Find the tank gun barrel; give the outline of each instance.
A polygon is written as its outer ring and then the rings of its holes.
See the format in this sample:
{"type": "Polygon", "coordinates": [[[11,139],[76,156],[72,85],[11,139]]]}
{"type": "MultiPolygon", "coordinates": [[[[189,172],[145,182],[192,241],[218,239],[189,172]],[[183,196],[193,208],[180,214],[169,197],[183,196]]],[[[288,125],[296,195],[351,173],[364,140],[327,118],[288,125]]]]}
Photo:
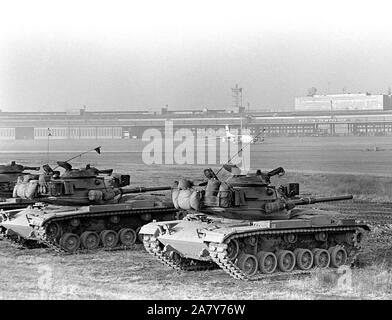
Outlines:
{"type": "Polygon", "coordinates": [[[270,177],[277,175],[282,175],[286,172],[285,171],[282,167],[277,167],[279,168],[276,168],[268,172],[267,175],[270,177]]]}
{"type": "Polygon", "coordinates": [[[323,202],[337,201],[344,200],[349,200],[353,198],[353,195],[343,195],[345,196],[326,197],[316,198],[310,197],[306,197],[295,200],[290,201],[292,204],[297,205],[302,205],[318,203],[323,202]]]}
{"type": "Polygon", "coordinates": [[[35,167],[27,166],[23,166],[23,170],[30,170],[39,171],[40,169],[40,167],[35,167]]]}
{"type": "Polygon", "coordinates": [[[113,169],[105,169],[103,170],[97,170],[99,174],[104,174],[111,175],[113,173],[113,169]]]}
{"type": "Polygon", "coordinates": [[[169,186],[163,186],[161,187],[133,187],[121,188],[122,195],[123,194],[142,193],[156,191],[169,190],[173,187],[169,186]]]}

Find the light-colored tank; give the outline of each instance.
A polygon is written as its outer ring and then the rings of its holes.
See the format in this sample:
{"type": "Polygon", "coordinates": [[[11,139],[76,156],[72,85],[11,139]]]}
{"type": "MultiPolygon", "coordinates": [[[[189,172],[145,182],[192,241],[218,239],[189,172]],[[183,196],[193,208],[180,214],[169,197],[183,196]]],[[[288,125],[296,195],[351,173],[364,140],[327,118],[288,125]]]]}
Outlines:
{"type": "Polygon", "coordinates": [[[203,187],[195,186],[189,181],[180,181],[178,187],[172,193],[174,204],[183,210],[185,217],[181,220],[154,222],[144,225],[140,231],[146,250],[164,264],[178,270],[203,270],[218,267],[234,278],[244,280],[256,280],[282,274],[288,275],[309,272],[316,268],[336,267],[353,263],[361,247],[361,242],[369,227],[352,219],[338,219],[339,213],[300,206],[320,202],[346,200],[353,196],[344,196],[321,198],[302,198],[298,196],[298,188],[295,183],[289,186],[276,188],[270,184],[269,178],[275,174],[283,174],[284,170],[279,168],[268,173],[259,172],[245,175],[235,174],[225,181],[220,181],[210,168],[207,172],[208,183],[203,187]]]}

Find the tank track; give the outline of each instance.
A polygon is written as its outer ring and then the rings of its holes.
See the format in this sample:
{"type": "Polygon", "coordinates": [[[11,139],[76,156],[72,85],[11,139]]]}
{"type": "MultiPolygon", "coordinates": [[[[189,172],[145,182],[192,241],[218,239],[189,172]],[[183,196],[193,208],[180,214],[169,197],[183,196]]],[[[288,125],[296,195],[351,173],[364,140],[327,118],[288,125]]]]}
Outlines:
{"type": "Polygon", "coordinates": [[[97,249],[90,249],[80,248],[75,252],[69,252],[60,246],[59,244],[52,241],[49,241],[45,239],[41,239],[35,242],[40,244],[39,248],[40,247],[44,247],[53,252],[64,255],[82,254],[86,254],[95,253],[103,251],[112,251],[129,250],[133,249],[135,245],[129,246],[119,245],[113,248],[98,247],[97,249]]]}
{"type": "MultiPolygon", "coordinates": [[[[16,244],[22,248],[28,249],[41,248],[45,247],[51,251],[62,254],[88,253],[102,251],[109,251],[128,250],[133,249],[135,245],[127,246],[120,244],[113,248],[99,247],[95,249],[86,249],[81,246],[79,248],[76,252],[71,253],[64,249],[57,241],[46,234],[46,223],[42,226],[34,228],[36,234],[38,234],[38,239],[25,239],[21,237],[8,236],[4,232],[1,234],[2,238],[14,244],[16,244]]],[[[99,213],[88,213],[75,216],[61,217],[57,217],[50,220],[50,222],[62,222],[69,221],[75,218],[91,218],[127,215],[131,214],[135,216],[148,213],[173,214],[173,220],[178,210],[174,208],[157,208],[153,209],[149,208],[150,209],[136,209],[129,211],[115,211],[99,213]]]]}
{"type": "Polygon", "coordinates": [[[10,236],[3,234],[1,235],[1,239],[5,239],[12,244],[17,246],[21,249],[30,249],[43,248],[44,246],[43,244],[36,241],[31,240],[22,238],[20,237],[10,236]]]}
{"type": "MultiPolygon", "coordinates": [[[[265,279],[269,279],[299,275],[310,274],[315,272],[316,268],[308,270],[294,270],[290,272],[286,272],[276,271],[271,274],[257,274],[253,276],[248,276],[232,261],[228,259],[228,254],[226,249],[230,240],[235,239],[258,235],[283,235],[286,233],[311,233],[316,231],[313,229],[289,229],[291,230],[260,231],[237,234],[235,234],[226,239],[224,243],[210,243],[209,248],[210,257],[221,269],[233,278],[245,281],[256,281],[265,279]]],[[[356,235],[354,239],[353,249],[351,250],[346,264],[351,265],[354,263],[361,247],[360,243],[356,239],[356,235]]],[[[364,229],[354,226],[356,227],[350,227],[318,228],[316,232],[327,231],[355,231],[355,235],[361,230],[364,229]]]]}
{"type": "MultiPolygon", "coordinates": [[[[112,248],[107,248],[101,246],[95,249],[86,249],[81,246],[79,248],[76,252],[69,252],[60,245],[58,241],[50,237],[46,234],[46,224],[45,224],[37,229],[36,230],[40,236],[37,242],[42,246],[43,245],[47,247],[51,251],[62,254],[88,253],[102,251],[107,251],[128,250],[132,249],[135,245],[127,246],[121,244],[117,244],[117,246],[112,248]]],[[[125,211],[121,212],[115,211],[100,213],[91,213],[83,214],[75,216],[61,217],[57,217],[50,220],[50,222],[62,222],[71,221],[72,219],[106,217],[110,216],[114,216],[129,215],[130,213],[133,215],[139,215],[149,213],[175,214],[178,211],[174,208],[158,208],[154,209],[148,208],[150,209],[135,209],[131,211],[125,211]]]]}
{"type": "Polygon", "coordinates": [[[157,259],[163,264],[177,271],[204,271],[208,270],[217,269],[218,266],[214,263],[210,261],[201,261],[187,258],[179,257],[175,259],[167,255],[161,247],[160,243],[157,239],[153,237],[147,238],[145,237],[143,241],[144,246],[148,253],[155,257],[157,259]]]}

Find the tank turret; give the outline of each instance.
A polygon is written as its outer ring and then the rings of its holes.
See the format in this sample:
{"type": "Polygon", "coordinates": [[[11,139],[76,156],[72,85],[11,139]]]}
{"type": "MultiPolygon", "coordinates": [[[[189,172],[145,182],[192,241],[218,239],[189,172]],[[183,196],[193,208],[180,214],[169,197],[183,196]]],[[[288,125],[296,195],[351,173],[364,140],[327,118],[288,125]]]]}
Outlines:
{"type": "Polygon", "coordinates": [[[17,164],[14,160],[10,164],[0,165],[0,198],[6,198],[11,197],[15,185],[17,181],[18,177],[22,177],[30,174],[25,171],[36,171],[40,170],[40,167],[25,166],[21,164],[17,164]]]}
{"type": "Polygon", "coordinates": [[[28,170],[32,170],[36,171],[40,170],[40,167],[36,167],[26,166],[19,164],[18,164],[14,161],[13,161],[8,165],[0,165],[0,174],[7,173],[21,173],[24,171],[28,170]]]}
{"type": "Polygon", "coordinates": [[[114,169],[110,169],[100,170],[87,164],[85,168],[79,169],[72,169],[72,165],[67,162],[63,162],[59,161],[58,160],[57,165],[65,169],[64,173],[59,177],[64,178],[86,178],[98,176],[99,174],[112,175],[114,169]]]}
{"type": "MultiPolygon", "coordinates": [[[[284,169],[280,167],[265,173],[259,170],[254,173],[232,175],[225,181],[220,181],[211,174],[211,169],[206,170],[207,183],[202,184],[205,188],[194,187],[192,182],[182,182],[180,186],[173,193],[173,201],[180,209],[189,210],[196,210],[202,213],[209,214],[231,219],[259,220],[278,219],[290,219],[293,215],[292,210],[295,206],[325,202],[347,200],[352,199],[352,195],[346,195],[333,197],[313,198],[298,198],[299,188],[294,183],[295,187],[281,186],[277,188],[270,184],[270,178],[276,175],[280,176],[284,174],[284,169]]],[[[225,167],[226,170],[233,172],[232,167],[225,167]]]]}
{"type": "Polygon", "coordinates": [[[284,170],[280,167],[268,172],[258,170],[254,173],[243,174],[231,164],[223,167],[233,174],[224,181],[219,180],[210,168],[204,171],[207,180],[199,185],[186,180],[180,180],[172,191],[172,199],[175,207],[181,209],[185,217],[181,220],[166,222],[153,222],[143,226],[140,232],[144,237],[144,246],[148,252],[165,264],[177,270],[206,270],[217,265],[232,277],[243,280],[258,280],[275,275],[307,273],[317,268],[339,267],[345,264],[353,263],[359,251],[363,235],[370,229],[367,225],[351,219],[338,219],[339,212],[314,209],[308,205],[315,203],[353,199],[351,194],[333,197],[299,197],[299,185],[295,183],[277,187],[271,184],[270,177],[277,175],[284,175],[284,170]]]}
{"type": "Polygon", "coordinates": [[[130,183],[130,176],[121,174],[113,174],[113,169],[108,169],[102,170],[92,167],[88,164],[85,168],[79,169],[73,169],[71,164],[59,161],[57,164],[65,170],[62,174],[52,169],[47,165],[44,166],[44,172],[37,179],[26,181],[19,180],[14,189],[14,197],[25,199],[35,200],[40,202],[61,205],[83,205],[108,204],[121,202],[121,197],[126,194],[139,193],[162,190],[170,190],[171,186],[155,187],[150,188],[146,187],[127,187],[130,183]]]}

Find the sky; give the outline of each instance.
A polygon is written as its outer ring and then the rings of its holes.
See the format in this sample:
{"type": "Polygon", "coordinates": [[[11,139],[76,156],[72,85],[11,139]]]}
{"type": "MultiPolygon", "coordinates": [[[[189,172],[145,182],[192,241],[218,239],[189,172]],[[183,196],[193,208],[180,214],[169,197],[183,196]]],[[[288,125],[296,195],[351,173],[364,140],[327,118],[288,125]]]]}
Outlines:
{"type": "Polygon", "coordinates": [[[392,5],[383,0],[363,1],[331,0],[327,1],[307,0],[286,1],[214,0],[148,0],[138,1],[68,0],[0,1],[0,109],[4,111],[62,111],[86,106],[87,110],[136,110],[141,109],[158,110],[167,104],[172,109],[230,108],[233,104],[231,88],[238,84],[243,90],[243,103],[251,109],[293,109],[295,97],[305,95],[310,87],[316,87],[319,93],[363,92],[386,93],[392,84],[392,5]]]}

